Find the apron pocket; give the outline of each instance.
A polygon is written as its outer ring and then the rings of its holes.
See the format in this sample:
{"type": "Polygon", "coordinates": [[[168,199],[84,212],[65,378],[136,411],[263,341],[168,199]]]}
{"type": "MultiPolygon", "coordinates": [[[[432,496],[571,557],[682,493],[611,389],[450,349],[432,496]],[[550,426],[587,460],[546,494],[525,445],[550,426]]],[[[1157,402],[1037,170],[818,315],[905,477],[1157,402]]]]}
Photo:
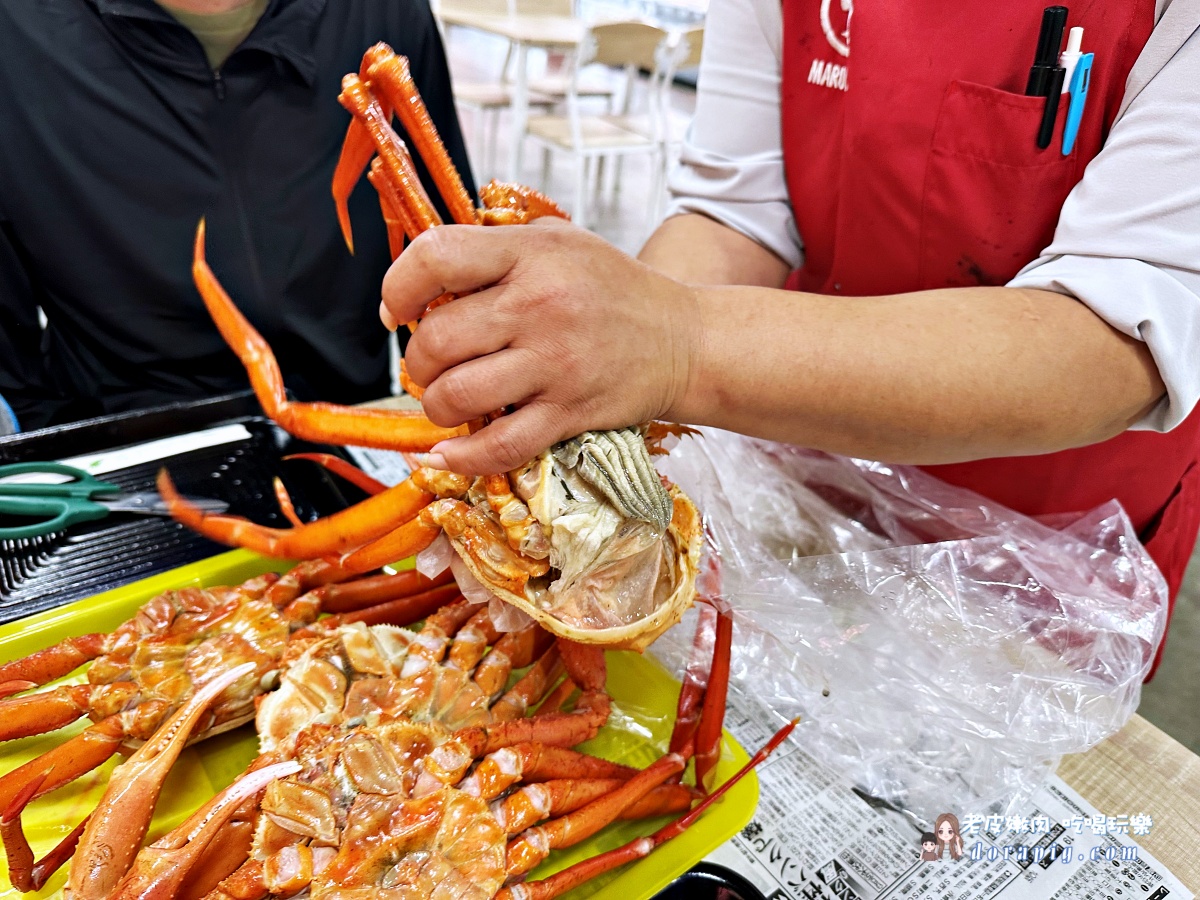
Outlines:
{"type": "Polygon", "coordinates": [[[1051,146],[1041,151],[1036,142],[1046,98],[1024,96],[969,82],[957,81],[948,84],[935,128],[923,192],[920,244],[920,287],[925,288],[1004,284],[1049,244],[1063,204],[1075,182],[1075,155],[1062,156],[1061,142],[1067,107],[1065,95],[1060,102],[1051,146]]]}

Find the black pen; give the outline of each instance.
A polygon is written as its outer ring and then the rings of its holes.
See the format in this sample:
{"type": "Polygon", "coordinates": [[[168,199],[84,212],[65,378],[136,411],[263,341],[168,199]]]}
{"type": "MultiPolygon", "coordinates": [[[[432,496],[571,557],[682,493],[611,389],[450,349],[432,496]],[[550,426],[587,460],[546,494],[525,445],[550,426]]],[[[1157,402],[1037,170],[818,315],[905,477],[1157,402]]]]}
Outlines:
{"type": "Polygon", "coordinates": [[[1066,70],[1061,66],[1054,66],[1050,71],[1043,114],[1037,138],[1037,146],[1041,149],[1046,149],[1052,141],[1066,70]]]}
{"type": "Polygon", "coordinates": [[[1030,70],[1026,92],[1026,96],[1047,96],[1051,93],[1048,88],[1053,68],[1058,68],[1058,60],[1063,34],[1067,20],[1068,10],[1066,6],[1051,6],[1044,9],[1034,63],[1030,70]]]}

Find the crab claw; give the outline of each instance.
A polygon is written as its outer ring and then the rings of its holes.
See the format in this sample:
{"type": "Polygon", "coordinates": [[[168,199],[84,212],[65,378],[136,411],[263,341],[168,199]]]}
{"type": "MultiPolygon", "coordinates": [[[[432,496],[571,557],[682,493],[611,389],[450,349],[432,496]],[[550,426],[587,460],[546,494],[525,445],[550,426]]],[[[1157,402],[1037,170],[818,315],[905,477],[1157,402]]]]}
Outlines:
{"type": "Polygon", "coordinates": [[[110,900],[163,900],[177,896],[182,884],[242,804],[262,791],[273,781],[300,772],[301,766],[297,761],[284,761],[245,774],[174,830],[138,853],[133,866],[112,892],[110,900]]]}
{"type": "Polygon", "coordinates": [[[74,900],[105,900],[135,858],[147,830],[165,778],[210,705],[220,694],[240,680],[254,677],[256,664],[247,662],[224,673],[203,686],[178,710],[123,764],[114,769],[106,791],[85,829],[72,864],[66,895],[74,900]]]}

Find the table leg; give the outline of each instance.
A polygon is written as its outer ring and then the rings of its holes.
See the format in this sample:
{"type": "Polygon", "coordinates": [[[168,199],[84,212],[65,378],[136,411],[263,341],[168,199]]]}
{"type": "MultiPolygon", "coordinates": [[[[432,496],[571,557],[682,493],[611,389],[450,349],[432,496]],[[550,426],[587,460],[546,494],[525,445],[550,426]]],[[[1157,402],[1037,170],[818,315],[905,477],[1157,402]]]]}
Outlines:
{"type": "Polygon", "coordinates": [[[511,143],[507,179],[510,183],[519,181],[522,167],[522,153],[529,108],[528,57],[528,46],[519,40],[516,44],[516,69],[513,90],[511,143]]]}

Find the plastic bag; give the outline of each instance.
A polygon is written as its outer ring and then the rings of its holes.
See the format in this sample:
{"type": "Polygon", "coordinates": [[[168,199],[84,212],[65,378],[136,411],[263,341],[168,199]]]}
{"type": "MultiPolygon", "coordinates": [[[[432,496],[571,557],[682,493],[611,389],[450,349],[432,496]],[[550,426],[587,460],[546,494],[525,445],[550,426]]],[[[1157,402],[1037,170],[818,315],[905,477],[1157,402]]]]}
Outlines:
{"type": "MultiPolygon", "coordinates": [[[[720,596],[735,616],[731,688],[758,698],[784,719],[804,716],[796,738],[807,751],[850,778],[862,790],[929,821],[948,808],[961,813],[1002,808],[1020,800],[1055,768],[1061,754],[1085,750],[1121,727],[1137,708],[1141,687],[1165,628],[1168,589],[1117,503],[1077,516],[1056,517],[1054,529],[912,468],[841,458],[710,429],[682,441],[659,468],[691,495],[702,511],[720,570],[720,596]]],[[[650,650],[679,673],[690,656],[695,612],[650,650]]]]}

